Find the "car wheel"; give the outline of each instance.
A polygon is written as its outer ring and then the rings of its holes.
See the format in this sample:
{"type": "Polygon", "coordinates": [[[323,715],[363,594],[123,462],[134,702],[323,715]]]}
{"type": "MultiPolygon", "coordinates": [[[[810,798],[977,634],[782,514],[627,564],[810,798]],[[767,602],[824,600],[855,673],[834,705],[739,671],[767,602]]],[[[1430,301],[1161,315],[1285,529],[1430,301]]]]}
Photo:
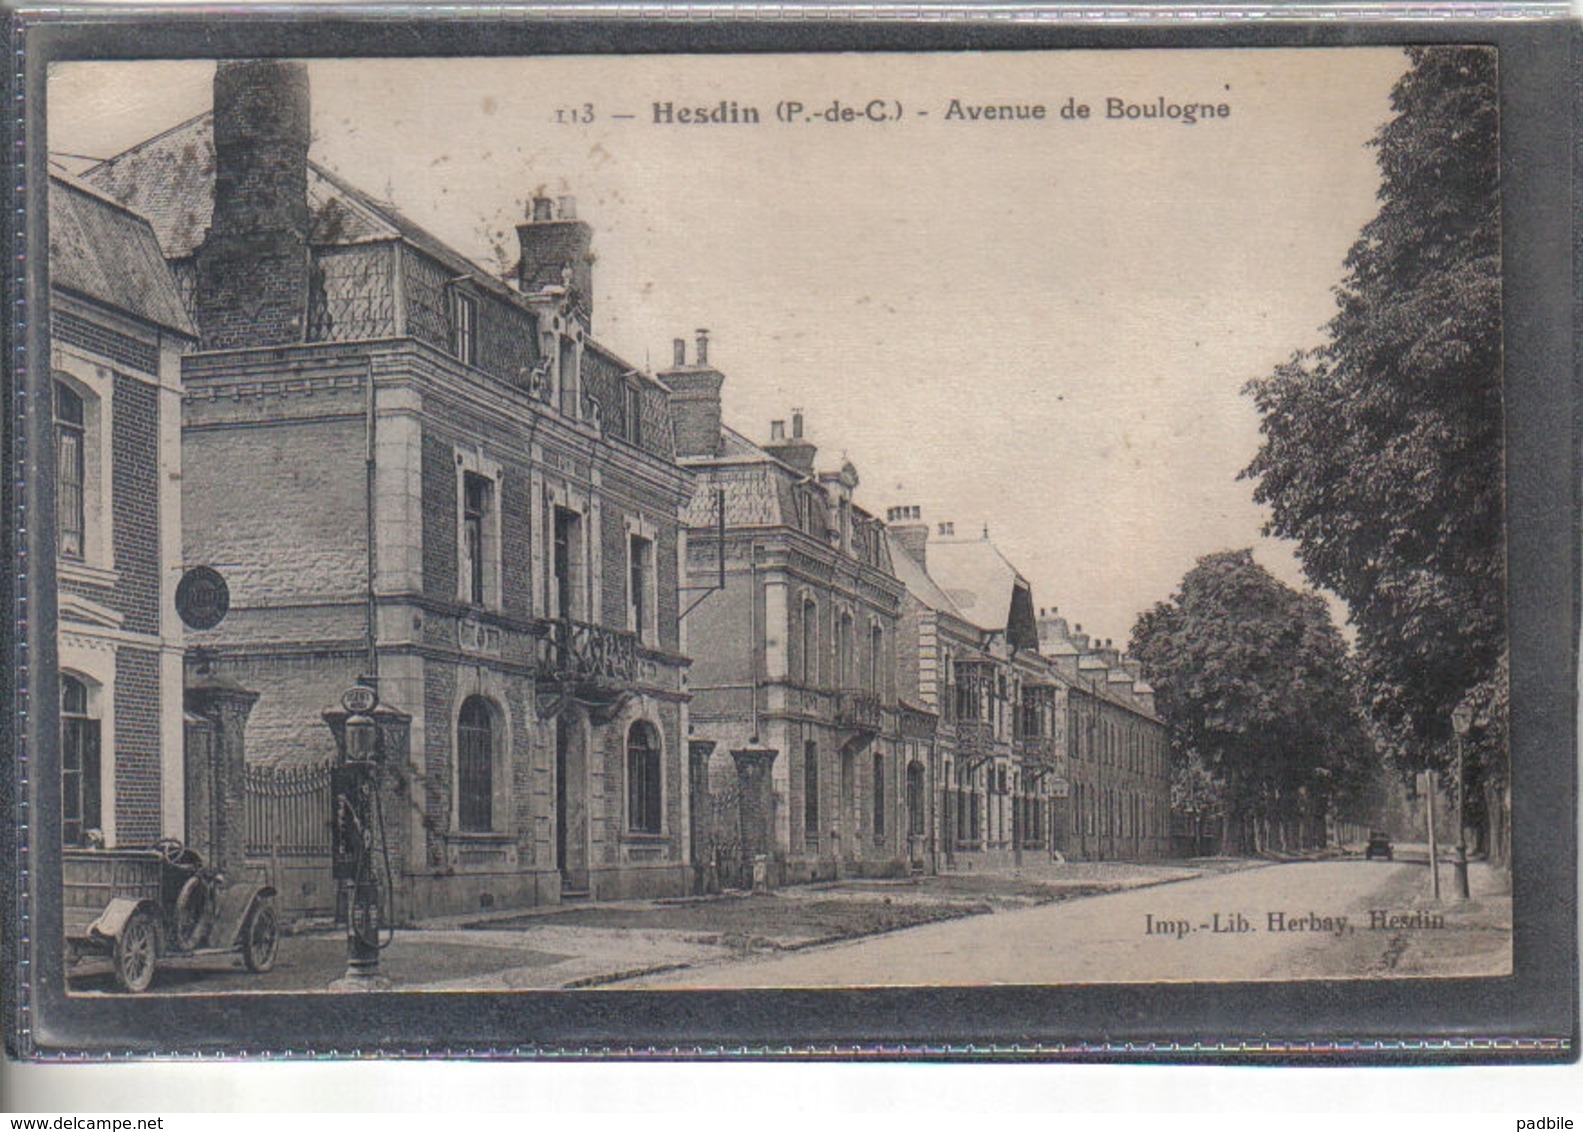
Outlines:
{"type": "Polygon", "coordinates": [[[158,929],[153,919],[146,911],[138,910],[129,917],[116,938],[113,959],[115,984],[122,990],[131,993],[141,993],[151,985],[157,965],[158,943],[158,929]]]}
{"type": "Polygon", "coordinates": [[[174,911],[174,942],[176,949],[186,951],[194,950],[206,942],[214,919],[215,906],[209,884],[203,877],[195,875],[187,879],[179,894],[174,911]]]}
{"type": "Polygon", "coordinates": [[[262,973],[269,971],[274,966],[279,942],[279,922],[273,903],[267,900],[261,900],[254,905],[247,918],[242,935],[242,953],[245,966],[251,973],[262,973]]]}

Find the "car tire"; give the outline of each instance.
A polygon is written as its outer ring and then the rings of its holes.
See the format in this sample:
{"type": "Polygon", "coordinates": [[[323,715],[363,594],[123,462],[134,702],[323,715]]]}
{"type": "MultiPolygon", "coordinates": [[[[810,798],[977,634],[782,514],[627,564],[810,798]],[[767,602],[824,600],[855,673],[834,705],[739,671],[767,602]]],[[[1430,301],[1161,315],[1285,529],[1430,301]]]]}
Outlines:
{"type": "Polygon", "coordinates": [[[116,936],[113,957],[113,969],[116,986],[126,993],[142,993],[152,984],[157,964],[159,946],[157,925],[149,913],[141,909],[132,913],[116,936]]]}
{"type": "Polygon", "coordinates": [[[247,970],[253,973],[264,973],[272,969],[277,955],[280,935],[278,917],[272,901],[265,899],[257,902],[249,913],[243,926],[241,943],[243,960],[247,970]]]}

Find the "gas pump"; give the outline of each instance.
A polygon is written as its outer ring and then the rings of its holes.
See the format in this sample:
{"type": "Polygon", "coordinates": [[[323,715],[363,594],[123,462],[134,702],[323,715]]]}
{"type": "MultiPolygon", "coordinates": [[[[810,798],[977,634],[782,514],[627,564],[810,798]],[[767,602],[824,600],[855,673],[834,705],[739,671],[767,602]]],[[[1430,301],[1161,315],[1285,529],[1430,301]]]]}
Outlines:
{"type": "Polygon", "coordinates": [[[392,941],[393,929],[381,940],[383,930],[380,865],[387,893],[391,882],[380,800],[380,779],[385,756],[379,728],[372,714],[379,704],[376,690],[362,684],[351,687],[342,696],[343,719],[333,718],[341,713],[325,713],[337,741],[337,758],[331,773],[332,799],[332,876],[340,886],[347,915],[347,969],[345,975],[330,985],[335,990],[374,990],[388,988],[389,982],[379,971],[380,952],[392,941]]]}

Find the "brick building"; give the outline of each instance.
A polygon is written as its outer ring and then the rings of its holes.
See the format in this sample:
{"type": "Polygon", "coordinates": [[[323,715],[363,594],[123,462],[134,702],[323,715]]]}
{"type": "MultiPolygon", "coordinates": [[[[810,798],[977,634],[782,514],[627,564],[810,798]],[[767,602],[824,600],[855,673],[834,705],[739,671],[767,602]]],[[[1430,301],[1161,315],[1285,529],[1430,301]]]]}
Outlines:
{"type": "Polygon", "coordinates": [[[54,422],[56,543],[63,822],[66,845],[138,846],[183,833],[183,629],[174,612],[182,517],[180,483],[181,357],[197,337],[149,223],[92,188],[68,176],[51,176],[49,188],[51,292],[51,411],[54,422]]]}
{"type": "Polygon", "coordinates": [[[742,859],[763,854],[771,883],[902,872],[922,863],[925,844],[922,803],[932,719],[901,704],[896,685],[897,628],[905,589],[893,571],[883,525],[854,502],[859,475],[849,462],[834,470],[817,470],[817,447],[804,433],[802,414],[772,423],[769,441],[760,445],[721,423],[719,392],[724,377],[708,360],[706,338],[700,336],[694,362],[686,363],[684,342],[676,341],[674,365],[658,375],[672,390],[679,456],[698,479],[687,521],[688,634],[694,659],[691,677],[697,859],[728,882],[742,859]]]}
{"type": "Polygon", "coordinates": [[[385,817],[399,918],[592,895],[602,898],[678,893],[688,885],[683,661],[676,597],[689,478],[674,462],[667,388],[602,347],[592,335],[590,230],[567,200],[532,199],[520,228],[521,264],[505,284],[402,216],[309,160],[308,79],[299,63],[220,63],[213,110],[88,171],[95,186],[149,215],[196,326],[201,347],[184,358],[182,560],[217,568],[230,583],[231,612],[217,628],[187,637],[205,671],[258,691],[247,733],[249,759],[279,765],[321,765],[335,750],[322,714],[354,680],[374,680],[383,704],[411,718],[406,752],[392,752],[385,817]]]}
{"type": "Polygon", "coordinates": [[[1170,856],[1170,762],[1164,722],[1155,714],[1153,691],[1142,678],[1140,664],[1115,648],[1110,640],[1095,641],[1052,611],[1039,611],[1040,650],[1060,677],[1067,694],[1059,708],[1064,718],[1066,765],[1070,786],[1058,845],[1070,857],[1086,859],[1152,859],[1170,856]]]}
{"type": "Polygon", "coordinates": [[[1168,854],[1169,784],[1163,725],[1153,714],[1152,691],[1141,681],[1136,665],[1102,644],[1095,648],[1057,617],[1035,609],[1031,587],[988,537],[958,538],[951,523],[938,523],[933,539],[918,507],[902,506],[887,511],[894,565],[908,592],[901,628],[901,696],[938,715],[932,818],[943,868],[997,867],[1060,855],[1086,859],[1147,859],[1168,854]]]}

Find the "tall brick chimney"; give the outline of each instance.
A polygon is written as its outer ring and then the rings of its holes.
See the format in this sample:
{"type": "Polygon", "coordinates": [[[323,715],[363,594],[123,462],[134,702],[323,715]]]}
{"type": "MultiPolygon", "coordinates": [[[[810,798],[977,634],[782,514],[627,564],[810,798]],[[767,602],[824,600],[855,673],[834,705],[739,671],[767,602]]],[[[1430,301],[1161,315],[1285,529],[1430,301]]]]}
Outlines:
{"type": "Polygon", "coordinates": [[[785,463],[805,474],[812,474],[818,448],[803,435],[804,418],[801,409],[793,409],[791,438],[785,437],[784,422],[772,422],[772,433],[770,441],[763,445],[764,449],[785,463]],[[781,424],[780,430],[775,428],[775,424],[781,424]]]}
{"type": "Polygon", "coordinates": [[[1071,630],[1066,619],[1060,616],[1058,607],[1051,607],[1047,610],[1041,610],[1038,621],[1039,634],[1041,647],[1053,647],[1060,643],[1070,643],[1071,630]]]}
{"type": "Polygon", "coordinates": [[[518,285],[525,294],[535,293],[548,286],[569,285],[583,311],[591,318],[593,307],[592,284],[592,229],[586,222],[576,219],[575,199],[567,195],[554,200],[538,194],[530,202],[526,222],[517,226],[521,256],[518,266],[518,285]]]}
{"type": "Polygon", "coordinates": [[[929,532],[928,524],[921,519],[921,507],[914,505],[890,507],[887,511],[887,523],[892,535],[905,552],[922,568],[927,569],[927,547],[929,532]]]}
{"type": "Polygon", "coordinates": [[[213,83],[215,170],[213,218],[195,257],[197,318],[203,348],[220,349],[288,344],[303,341],[310,272],[307,158],[310,136],[308,75],[304,64],[276,60],[219,62],[213,83]]]}
{"type": "Polygon", "coordinates": [[[670,409],[678,456],[714,456],[719,453],[721,442],[721,390],[725,375],[707,363],[707,346],[704,357],[695,365],[686,364],[686,340],[678,338],[673,341],[673,366],[657,375],[671,390],[670,409]]]}

